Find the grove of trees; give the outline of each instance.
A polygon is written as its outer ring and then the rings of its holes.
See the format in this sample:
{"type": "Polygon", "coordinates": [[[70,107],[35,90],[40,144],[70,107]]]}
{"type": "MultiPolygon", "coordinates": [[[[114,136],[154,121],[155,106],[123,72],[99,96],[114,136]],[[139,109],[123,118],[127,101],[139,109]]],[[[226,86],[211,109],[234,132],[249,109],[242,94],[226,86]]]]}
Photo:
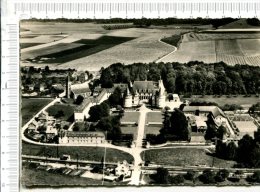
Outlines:
{"type": "Polygon", "coordinates": [[[111,88],[114,83],[129,83],[130,81],[145,80],[158,81],[161,77],[168,93],[175,93],[187,95],[193,94],[200,95],[213,95],[250,94],[260,94],[260,67],[258,66],[241,65],[229,66],[222,62],[211,64],[205,64],[201,62],[194,61],[186,64],[174,63],[151,63],[147,64],[137,63],[130,65],[125,65],[118,63],[112,65],[106,68],[101,70],[101,76],[99,82],[103,88],[111,88]]]}
{"type": "Polygon", "coordinates": [[[234,142],[224,143],[220,140],[217,142],[216,149],[216,156],[224,159],[237,161],[239,167],[258,168],[260,167],[260,130],[258,130],[255,134],[254,138],[248,135],[243,136],[243,138],[238,141],[238,145],[237,146],[234,142]]]}

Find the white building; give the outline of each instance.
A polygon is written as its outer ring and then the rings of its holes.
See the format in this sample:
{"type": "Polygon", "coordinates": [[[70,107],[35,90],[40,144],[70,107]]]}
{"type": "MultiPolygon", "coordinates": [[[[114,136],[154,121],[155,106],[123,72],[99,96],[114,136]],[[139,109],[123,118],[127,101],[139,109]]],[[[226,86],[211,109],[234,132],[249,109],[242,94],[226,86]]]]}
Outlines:
{"type": "Polygon", "coordinates": [[[72,131],[68,131],[59,134],[59,143],[63,143],[78,144],[98,144],[105,143],[105,134],[102,132],[92,132],[78,131],[80,132],[72,131]]]}
{"type": "Polygon", "coordinates": [[[118,162],[118,164],[116,168],[115,169],[115,175],[118,176],[122,176],[120,175],[126,176],[130,176],[131,174],[130,167],[126,160],[122,161],[124,162],[118,162]]]}
{"type": "Polygon", "coordinates": [[[145,101],[150,103],[151,105],[156,107],[163,108],[167,106],[171,108],[172,109],[177,107],[178,108],[182,103],[179,98],[180,97],[176,94],[171,94],[172,98],[173,99],[169,99],[162,80],[157,81],[159,82],[149,81],[134,81],[134,84],[130,83],[128,90],[127,88],[124,104],[125,107],[128,108],[139,105],[141,101],[145,101]]]}

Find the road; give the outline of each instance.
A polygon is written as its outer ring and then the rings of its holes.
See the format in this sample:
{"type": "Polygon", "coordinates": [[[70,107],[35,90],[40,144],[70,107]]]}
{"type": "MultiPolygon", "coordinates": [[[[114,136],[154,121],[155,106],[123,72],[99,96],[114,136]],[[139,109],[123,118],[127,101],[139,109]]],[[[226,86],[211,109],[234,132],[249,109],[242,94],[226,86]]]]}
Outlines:
{"type": "Polygon", "coordinates": [[[162,61],[164,58],[173,53],[177,51],[177,47],[174,46],[169,44],[162,41],[160,40],[162,39],[157,40],[161,43],[162,43],[173,48],[173,49],[174,50],[169,53],[154,61],[155,62],[157,63],[162,61]]]}
{"type": "Polygon", "coordinates": [[[139,119],[138,128],[137,137],[134,148],[132,148],[132,154],[134,158],[134,165],[132,173],[130,185],[139,185],[140,183],[141,169],[141,165],[143,161],[140,155],[143,150],[144,150],[142,147],[142,143],[145,133],[146,114],[147,112],[152,111],[146,107],[144,103],[139,109],[140,116],[139,119]]]}

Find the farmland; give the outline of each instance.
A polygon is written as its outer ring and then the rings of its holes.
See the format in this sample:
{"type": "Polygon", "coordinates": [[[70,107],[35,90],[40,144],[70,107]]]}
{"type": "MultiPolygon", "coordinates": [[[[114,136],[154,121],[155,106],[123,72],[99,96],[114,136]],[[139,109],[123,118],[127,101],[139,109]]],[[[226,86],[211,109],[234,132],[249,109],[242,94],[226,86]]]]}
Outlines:
{"type": "Polygon", "coordinates": [[[52,99],[46,98],[22,98],[21,112],[22,116],[22,125],[24,125],[26,123],[45,106],[52,101],[52,99]]]}
{"type": "MultiPolygon", "coordinates": [[[[148,28],[135,28],[112,30],[105,30],[101,24],[87,23],[62,23],[48,22],[44,23],[38,22],[22,22],[21,27],[27,30],[20,33],[28,34],[38,36],[33,38],[22,38],[20,43],[44,43],[41,45],[30,47],[21,50],[22,66],[26,66],[31,65],[40,67],[47,64],[53,68],[74,68],[78,70],[98,70],[102,67],[106,67],[114,63],[119,62],[127,64],[131,64],[135,62],[142,62],[146,63],[154,61],[169,53],[173,50],[172,46],[166,44],[158,41],[161,38],[189,31],[192,29],[174,29],[162,28],[158,29],[148,28]],[[86,47],[82,50],[75,51],[75,53],[67,54],[61,54],[64,56],[54,59],[44,60],[40,62],[29,60],[26,59],[32,59],[31,55],[32,55],[40,49],[44,48],[48,49],[49,46],[57,46],[57,44],[68,43],[82,44],[82,39],[95,41],[97,46],[91,47],[86,47]],[[107,44],[102,43],[97,39],[101,39],[105,36],[113,37],[117,39],[127,39],[121,43],[107,44]],[[51,40],[51,36],[59,36],[63,36],[58,40],[51,40]],[[43,41],[45,37],[47,41],[43,41]]],[[[46,55],[44,51],[40,55],[46,55]]]]}
{"type": "Polygon", "coordinates": [[[240,64],[259,65],[260,61],[260,55],[259,51],[260,43],[260,33],[256,32],[245,31],[241,32],[209,32],[205,32],[197,33],[192,32],[184,35],[183,36],[182,42],[177,51],[169,55],[161,60],[164,62],[170,62],[174,61],[177,62],[186,63],[190,61],[202,61],[206,63],[210,63],[219,62],[223,61],[224,62],[231,65],[240,64]],[[192,54],[186,54],[190,52],[192,54]]]}
{"type": "Polygon", "coordinates": [[[43,66],[48,65],[53,68],[74,68],[78,70],[87,70],[94,71],[118,62],[126,64],[139,63],[137,62],[147,63],[156,61],[161,58],[161,62],[177,62],[184,63],[195,60],[210,63],[223,61],[230,65],[239,64],[259,65],[260,61],[259,46],[260,48],[260,36],[259,29],[228,29],[208,30],[207,26],[204,31],[196,32],[192,32],[193,29],[175,28],[170,26],[166,27],[129,28],[110,30],[105,30],[102,24],[86,23],[30,22],[21,22],[21,48],[22,66],[43,66]],[[175,44],[181,42],[176,52],[170,44],[175,44]],[[158,40],[160,39],[168,39],[169,45],[158,40]],[[180,40],[180,34],[184,34],[180,40]],[[172,39],[171,37],[177,37],[172,39]]]}

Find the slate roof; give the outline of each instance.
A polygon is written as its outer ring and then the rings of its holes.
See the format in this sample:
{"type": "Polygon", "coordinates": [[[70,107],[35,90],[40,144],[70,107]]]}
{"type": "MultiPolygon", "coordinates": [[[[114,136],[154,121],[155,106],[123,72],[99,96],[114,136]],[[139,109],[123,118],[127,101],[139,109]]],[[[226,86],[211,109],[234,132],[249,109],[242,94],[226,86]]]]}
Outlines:
{"type": "Polygon", "coordinates": [[[224,118],[225,116],[224,112],[218,107],[216,106],[185,106],[183,110],[184,114],[186,112],[194,112],[198,110],[201,112],[205,112],[212,113],[213,116],[216,117],[219,115],[223,116],[224,118]]]}
{"type": "Polygon", "coordinates": [[[157,87],[156,84],[152,81],[134,81],[133,86],[133,91],[136,92],[136,91],[141,92],[152,92],[158,89],[158,85],[157,87]]]}

